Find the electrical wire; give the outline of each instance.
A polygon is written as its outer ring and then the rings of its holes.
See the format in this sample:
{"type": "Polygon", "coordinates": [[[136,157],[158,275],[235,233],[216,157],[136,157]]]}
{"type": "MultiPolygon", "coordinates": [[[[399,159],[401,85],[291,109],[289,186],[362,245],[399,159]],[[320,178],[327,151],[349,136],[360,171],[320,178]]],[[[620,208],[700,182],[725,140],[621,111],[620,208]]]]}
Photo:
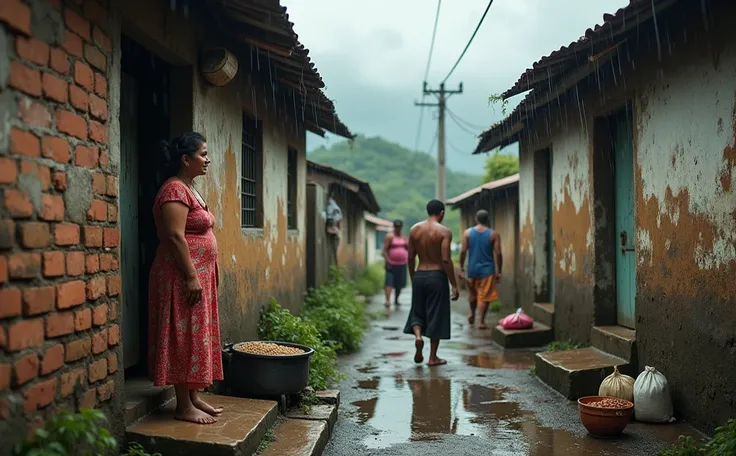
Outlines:
{"type": "Polygon", "coordinates": [[[469,128],[473,129],[474,130],[478,130],[483,131],[489,127],[487,126],[485,127],[474,124],[466,120],[462,117],[452,111],[447,107],[446,106],[446,111],[450,113],[451,115],[455,116],[457,120],[461,122],[469,128]]]}
{"type": "MultiPolygon", "coordinates": [[[[441,0],[438,0],[437,5],[434,22],[432,35],[428,57],[425,69],[424,80],[425,82],[427,80],[432,58],[439,18],[441,6],[441,0]]],[[[422,127],[425,106],[420,106],[420,113],[415,140],[414,150],[418,150],[422,127]]],[[[426,94],[423,93],[421,100],[424,101],[426,94]]]]}
{"type": "Polygon", "coordinates": [[[449,115],[450,119],[462,130],[470,134],[476,138],[479,134],[475,132],[467,127],[468,126],[463,125],[453,113],[446,109],[446,111],[449,115]]]}
{"type": "Polygon", "coordinates": [[[484,20],[494,0],[490,0],[476,28],[467,44],[458,59],[453,66],[447,75],[443,80],[442,83],[446,82],[452,74],[464,56],[471,44],[474,39],[484,20]]]}

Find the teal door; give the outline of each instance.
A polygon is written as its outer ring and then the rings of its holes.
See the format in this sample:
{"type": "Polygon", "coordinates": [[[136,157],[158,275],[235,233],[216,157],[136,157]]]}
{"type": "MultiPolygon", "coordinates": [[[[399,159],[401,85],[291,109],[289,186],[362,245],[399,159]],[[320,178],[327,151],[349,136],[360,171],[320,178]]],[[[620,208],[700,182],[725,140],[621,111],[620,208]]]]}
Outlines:
{"type": "Polygon", "coordinates": [[[630,110],[628,108],[625,113],[616,116],[613,131],[614,160],[615,226],[617,235],[616,262],[616,287],[617,315],[618,325],[634,329],[635,325],[636,267],[635,239],[634,196],[633,130],[630,110]]]}

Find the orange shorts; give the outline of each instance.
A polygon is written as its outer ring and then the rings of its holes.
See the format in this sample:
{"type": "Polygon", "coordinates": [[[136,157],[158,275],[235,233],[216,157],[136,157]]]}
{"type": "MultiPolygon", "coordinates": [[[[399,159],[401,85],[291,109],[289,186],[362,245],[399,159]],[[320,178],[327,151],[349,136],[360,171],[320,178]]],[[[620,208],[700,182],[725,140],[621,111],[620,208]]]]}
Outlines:
{"type": "Polygon", "coordinates": [[[466,281],[469,292],[469,302],[480,302],[489,303],[498,300],[496,285],[495,274],[487,277],[475,279],[471,278],[467,278],[466,281]]]}

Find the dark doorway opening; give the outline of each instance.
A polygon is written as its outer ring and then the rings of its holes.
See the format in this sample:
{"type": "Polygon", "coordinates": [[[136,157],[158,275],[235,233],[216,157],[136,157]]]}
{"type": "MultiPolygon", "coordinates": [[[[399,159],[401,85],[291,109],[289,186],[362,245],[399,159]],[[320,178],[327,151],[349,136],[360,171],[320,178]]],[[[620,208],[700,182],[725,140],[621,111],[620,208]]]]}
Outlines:
{"type": "Polygon", "coordinates": [[[158,245],[158,241],[152,211],[154,198],[165,178],[160,167],[159,141],[169,138],[171,122],[170,82],[171,68],[167,63],[128,37],[122,36],[121,110],[120,117],[121,141],[120,199],[121,213],[121,258],[123,293],[124,366],[127,378],[145,376],[148,372],[148,276],[158,245]]]}

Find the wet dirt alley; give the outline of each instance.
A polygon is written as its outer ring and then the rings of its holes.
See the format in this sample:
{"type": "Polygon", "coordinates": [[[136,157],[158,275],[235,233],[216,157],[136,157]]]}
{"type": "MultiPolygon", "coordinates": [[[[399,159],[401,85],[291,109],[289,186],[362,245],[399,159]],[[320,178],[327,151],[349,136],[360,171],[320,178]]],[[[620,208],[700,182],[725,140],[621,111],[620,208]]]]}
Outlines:
{"type": "MultiPolygon", "coordinates": [[[[339,419],[324,456],[371,455],[527,455],[540,456],[615,455],[654,455],[682,434],[702,437],[686,424],[656,425],[630,424],[620,440],[601,440],[590,437],[578,420],[576,403],[563,398],[531,375],[529,369],[534,364],[534,352],[527,350],[505,352],[490,340],[490,331],[469,330],[466,319],[466,303],[462,296],[453,306],[452,340],[440,344],[439,356],[448,360],[447,366],[431,367],[413,364],[413,338],[402,333],[410,301],[409,293],[403,293],[401,308],[373,321],[360,352],[340,358],[340,370],[348,376],[339,386],[342,395],[339,419]]],[[[381,298],[375,298],[369,308],[371,312],[382,312],[381,298]]],[[[498,320],[498,315],[489,315],[488,324],[498,320]]],[[[425,364],[428,357],[429,343],[425,343],[425,364]]]]}

